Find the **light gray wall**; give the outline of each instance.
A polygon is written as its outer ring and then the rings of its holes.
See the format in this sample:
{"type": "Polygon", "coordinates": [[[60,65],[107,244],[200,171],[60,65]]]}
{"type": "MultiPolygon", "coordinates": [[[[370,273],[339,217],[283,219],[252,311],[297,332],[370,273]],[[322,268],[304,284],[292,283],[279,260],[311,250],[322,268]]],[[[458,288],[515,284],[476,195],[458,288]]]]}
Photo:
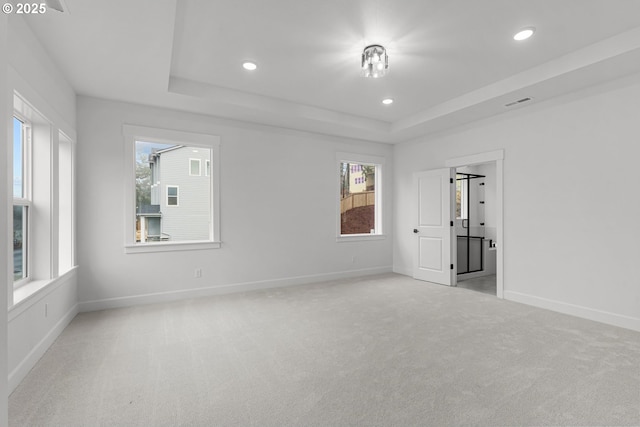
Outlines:
{"type": "Polygon", "coordinates": [[[32,32],[28,25],[20,15],[12,14],[9,19],[9,65],[29,87],[21,87],[21,94],[32,103],[37,104],[43,108],[40,112],[71,137],[75,136],[76,112],[75,93],[65,77],[32,32]]]}
{"type": "MultiPolygon", "coordinates": [[[[9,68],[9,81],[7,97],[1,97],[8,102],[9,112],[13,107],[13,91],[16,90],[50,121],[57,141],[57,133],[59,128],[71,138],[75,138],[75,93],[22,18],[14,14],[9,17],[8,26],[0,25],[3,30],[7,27],[8,39],[8,55],[2,55],[3,59],[8,56],[9,68]]],[[[9,391],[13,390],[77,313],[77,270],[72,270],[66,275],[9,310],[8,335],[8,357],[9,391]]],[[[56,248],[52,248],[51,259],[57,259],[56,248]]],[[[58,224],[56,218],[52,217],[53,228],[58,224]]],[[[12,286],[7,286],[11,293],[12,286]]]]}
{"type": "Polygon", "coordinates": [[[485,233],[486,238],[496,240],[496,173],[495,162],[484,164],[474,166],[475,173],[486,176],[483,180],[484,184],[484,211],[485,233]]]}
{"type": "Polygon", "coordinates": [[[395,147],[394,212],[395,218],[394,271],[411,275],[415,236],[411,232],[415,220],[412,172],[443,167],[450,159],[504,148],[504,243],[504,285],[507,298],[625,326],[640,330],[640,288],[637,284],[637,264],[640,259],[639,230],[634,221],[640,217],[640,199],[637,195],[637,162],[640,157],[640,119],[640,76],[636,75],[621,80],[522,109],[437,135],[428,136],[395,147]]]}
{"type": "Polygon", "coordinates": [[[78,97],[78,222],[80,275],[79,298],[83,309],[153,301],[162,295],[172,297],[197,295],[199,291],[239,285],[269,283],[274,284],[321,280],[347,274],[362,274],[390,270],[392,262],[392,238],[361,242],[336,242],[337,225],[338,175],[336,151],[383,156],[387,159],[385,174],[389,179],[383,184],[384,212],[384,230],[391,231],[391,208],[392,146],[247,125],[188,113],[83,97],[78,97]],[[123,123],[216,135],[220,136],[221,166],[221,249],[160,253],[124,254],[124,170],[122,127],[123,123]],[[202,268],[202,278],[194,278],[194,271],[202,268]]]}
{"type": "MultiPolygon", "coordinates": [[[[7,40],[8,17],[3,13],[0,17],[0,171],[4,171],[0,175],[0,242],[4,242],[0,247],[0,294],[0,307],[7,307],[8,291],[10,289],[11,277],[9,266],[11,240],[9,236],[9,198],[8,189],[12,188],[9,184],[9,173],[8,153],[12,130],[10,124],[11,113],[10,100],[10,91],[8,87],[8,77],[7,73],[8,65],[7,59],[8,55],[7,40]]],[[[8,349],[8,324],[6,316],[0,316],[0,425],[8,425],[8,367],[7,363],[8,349]]]]}

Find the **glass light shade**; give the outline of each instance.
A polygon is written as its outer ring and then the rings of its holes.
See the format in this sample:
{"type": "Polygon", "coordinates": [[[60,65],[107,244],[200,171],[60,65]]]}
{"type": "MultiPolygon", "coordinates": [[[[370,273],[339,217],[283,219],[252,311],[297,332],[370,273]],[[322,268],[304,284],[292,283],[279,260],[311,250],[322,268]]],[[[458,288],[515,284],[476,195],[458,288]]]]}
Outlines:
{"type": "Polygon", "coordinates": [[[367,77],[376,78],[383,77],[388,70],[388,56],[385,48],[380,45],[370,45],[365,48],[362,54],[362,62],[361,64],[363,76],[367,77]]]}

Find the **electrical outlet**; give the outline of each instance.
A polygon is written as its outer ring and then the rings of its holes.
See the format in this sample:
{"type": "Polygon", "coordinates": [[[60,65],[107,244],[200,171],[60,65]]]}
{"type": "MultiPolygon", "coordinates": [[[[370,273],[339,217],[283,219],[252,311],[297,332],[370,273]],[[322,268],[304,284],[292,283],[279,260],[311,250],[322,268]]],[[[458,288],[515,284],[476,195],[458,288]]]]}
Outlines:
{"type": "Polygon", "coordinates": [[[202,276],[202,270],[200,268],[196,268],[198,269],[195,269],[194,276],[196,278],[201,278],[202,276]]]}

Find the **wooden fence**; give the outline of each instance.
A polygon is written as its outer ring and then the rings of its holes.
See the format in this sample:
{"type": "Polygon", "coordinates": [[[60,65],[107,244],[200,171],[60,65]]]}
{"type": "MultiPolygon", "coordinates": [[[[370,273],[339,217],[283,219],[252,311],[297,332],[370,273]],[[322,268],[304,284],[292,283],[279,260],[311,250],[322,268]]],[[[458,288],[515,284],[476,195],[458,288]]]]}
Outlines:
{"type": "Polygon", "coordinates": [[[358,207],[375,205],[375,191],[367,191],[363,192],[350,194],[341,200],[340,205],[340,213],[342,214],[347,211],[358,207]]]}

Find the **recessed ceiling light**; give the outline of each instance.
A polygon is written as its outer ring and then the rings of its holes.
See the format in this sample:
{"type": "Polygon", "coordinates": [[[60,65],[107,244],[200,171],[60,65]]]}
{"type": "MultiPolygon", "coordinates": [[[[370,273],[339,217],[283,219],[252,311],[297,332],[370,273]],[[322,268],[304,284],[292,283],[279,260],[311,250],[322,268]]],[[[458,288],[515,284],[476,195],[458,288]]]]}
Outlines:
{"type": "Polygon", "coordinates": [[[382,102],[385,105],[389,105],[393,103],[394,101],[394,100],[390,98],[385,98],[387,99],[383,99],[382,102]]]}
{"type": "Polygon", "coordinates": [[[249,71],[253,71],[257,69],[257,64],[253,62],[249,61],[245,61],[242,65],[244,69],[249,71]]]}
{"type": "Polygon", "coordinates": [[[535,27],[530,27],[523,29],[517,33],[513,36],[513,39],[517,41],[521,41],[525,40],[529,38],[533,35],[535,31],[535,27]]]}

